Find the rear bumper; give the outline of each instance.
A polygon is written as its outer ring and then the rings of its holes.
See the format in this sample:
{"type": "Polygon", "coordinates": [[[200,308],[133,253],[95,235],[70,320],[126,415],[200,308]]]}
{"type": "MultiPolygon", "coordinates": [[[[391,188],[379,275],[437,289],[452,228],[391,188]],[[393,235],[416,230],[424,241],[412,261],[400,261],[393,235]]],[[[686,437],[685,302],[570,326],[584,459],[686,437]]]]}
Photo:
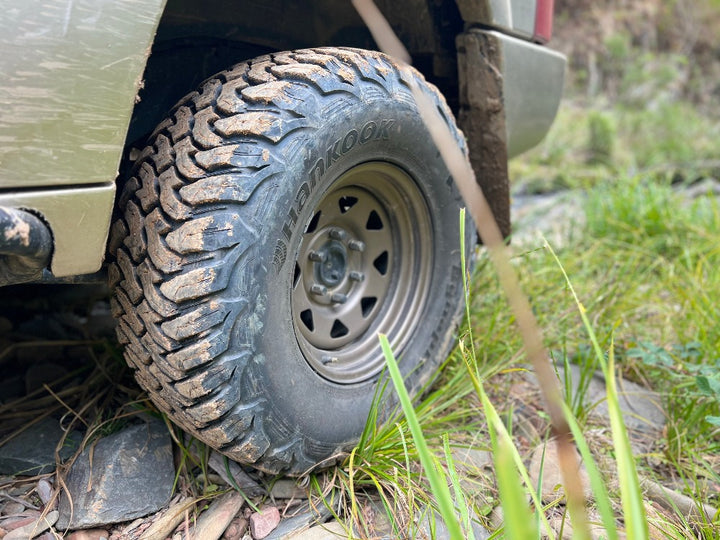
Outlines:
{"type": "Polygon", "coordinates": [[[495,31],[474,29],[458,36],[458,50],[461,57],[459,62],[461,86],[465,86],[466,103],[461,104],[470,108],[481,108],[486,105],[479,103],[488,99],[488,88],[484,84],[485,78],[472,72],[478,65],[489,66],[498,71],[497,76],[500,82],[501,99],[504,111],[508,157],[513,157],[535,146],[544,138],[556,116],[563,90],[566,59],[563,55],[543,46],[495,31]]]}
{"type": "Polygon", "coordinates": [[[503,77],[503,96],[506,124],[508,151],[508,156],[513,157],[536,145],[544,138],[553,122],[558,110],[563,91],[566,60],[563,55],[546,47],[491,31],[486,32],[497,39],[500,45],[500,66],[503,77]]]}

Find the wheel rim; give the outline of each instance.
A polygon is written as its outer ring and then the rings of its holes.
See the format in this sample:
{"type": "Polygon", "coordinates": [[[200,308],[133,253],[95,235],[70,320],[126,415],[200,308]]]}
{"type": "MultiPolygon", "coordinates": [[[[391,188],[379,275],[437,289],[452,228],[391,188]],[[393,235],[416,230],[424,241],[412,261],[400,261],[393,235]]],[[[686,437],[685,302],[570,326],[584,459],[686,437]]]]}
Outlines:
{"type": "Polygon", "coordinates": [[[375,376],[385,365],[378,342],[377,333],[386,334],[394,350],[401,351],[422,316],[422,309],[428,296],[431,268],[432,227],[430,214],[423,195],[411,177],[397,166],[383,162],[370,162],[353,167],[334,182],[315,208],[301,240],[292,281],[291,305],[293,324],[299,346],[310,366],[324,377],[334,382],[346,384],[361,382],[375,376]]]}

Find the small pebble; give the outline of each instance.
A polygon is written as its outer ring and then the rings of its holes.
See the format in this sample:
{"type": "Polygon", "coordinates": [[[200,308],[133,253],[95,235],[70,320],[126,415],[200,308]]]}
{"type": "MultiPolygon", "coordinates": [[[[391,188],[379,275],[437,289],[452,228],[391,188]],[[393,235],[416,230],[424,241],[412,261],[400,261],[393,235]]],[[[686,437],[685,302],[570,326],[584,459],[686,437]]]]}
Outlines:
{"type": "Polygon", "coordinates": [[[45,479],[39,480],[35,490],[38,496],[44,505],[46,505],[50,502],[52,498],[53,490],[52,485],[45,479]]]}
{"type": "Polygon", "coordinates": [[[25,506],[21,503],[13,501],[9,501],[4,504],[0,510],[0,515],[5,516],[11,516],[19,514],[25,510],[25,506]]]}
{"type": "Polygon", "coordinates": [[[271,533],[280,523],[280,517],[279,510],[273,506],[264,507],[260,512],[253,513],[250,518],[250,527],[253,538],[257,540],[263,539],[271,533]]]}
{"type": "Polygon", "coordinates": [[[225,531],[222,537],[223,540],[241,540],[248,526],[248,521],[243,517],[235,517],[225,531]]]}
{"type": "Polygon", "coordinates": [[[102,529],[90,529],[86,530],[75,531],[68,536],[67,535],[66,540],[107,540],[109,536],[107,531],[102,529]]]}
{"type": "Polygon", "coordinates": [[[40,514],[39,512],[33,511],[26,511],[3,520],[2,521],[2,527],[7,531],[12,531],[16,529],[24,526],[37,520],[40,514]]]}
{"type": "Polygon", "coordinates": [[[53,511],[43,517],[37,518],[30,523],[15,529],[10,532],[5,536],[5,540],[26,540],[29,538],[34,538],[54,525],[58,518],[58,511],[53,511]]]}

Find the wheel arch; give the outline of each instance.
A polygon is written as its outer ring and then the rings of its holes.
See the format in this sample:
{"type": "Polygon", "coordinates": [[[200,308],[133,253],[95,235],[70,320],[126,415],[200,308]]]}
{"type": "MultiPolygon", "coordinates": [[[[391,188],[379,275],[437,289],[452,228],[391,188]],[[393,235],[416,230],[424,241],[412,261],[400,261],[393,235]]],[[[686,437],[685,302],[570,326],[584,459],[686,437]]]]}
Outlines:
{"type": "MultiPolygon", "coordinates": [[[[139,92],[128,130],[127,144],[141,143],[179,99],[196,88],[205,79],[233,64],[271,52],[321,46],[349,46],[366,49],[376,49],[375,42],[350,2],[336,2],[332,0],[304,0],[289,2],[278,0],[233,3],[226,0],[168,0],[161,15],[150,55],[146,65],[143,88],[139,92]]],[[[377,0],[377,4],[413,57],[413,64],[431,82],[437,85],[455,111],[458,101],[458,82],[455,36],[463,31],[463,22],[457,4],[452,0],[437,2],[430,0],[377,0]]]]}

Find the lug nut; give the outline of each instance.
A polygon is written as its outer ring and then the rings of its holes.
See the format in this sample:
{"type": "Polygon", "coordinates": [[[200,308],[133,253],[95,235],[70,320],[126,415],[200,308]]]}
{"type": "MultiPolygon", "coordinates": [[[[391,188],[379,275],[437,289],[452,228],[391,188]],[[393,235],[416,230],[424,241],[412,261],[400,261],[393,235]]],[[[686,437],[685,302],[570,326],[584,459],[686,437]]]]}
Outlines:
{"type": "Polygon", "coordinates": [[[344,240],[347,235],[347,234],[344,230],[340,229],[330,229],[329,234],[330,238],[341,241],[344,240]]]}
{"type": "Polygon", "coordinates": [[[320,253],[312,250],[308,253],[308,257],[311,261],[318,262],[323,262],[326,260],[326,256],[324,253],[320,253]]]}
{"type": "Polygon", "coordinates": [[[355,271],[350,271],[349,276],[350,280],[358,282],[362,282],[363,281],[365,276],[361,272],[355,271]]]}
{"type": "Polygon", "coordinates": [[[364,242],[357,240],[351,240],[348,244],[349,249],[350,249],[354,251],[362,252],[365,250],[365,246],[364,242]]]}
{"type": "Polygon", "coordinates": [[[347,295],[340,293],[334,293],[331,297],[331,301],[334,303],[344,304],[347,300],[347,295]]]}
{"type": "Polygon", "coordinates": [[[313,284],[310,289],[312,294],[319,296],[323,296],[328,293],[327,292],[327,288],[324,286],[317,284],[313,284]]]}

